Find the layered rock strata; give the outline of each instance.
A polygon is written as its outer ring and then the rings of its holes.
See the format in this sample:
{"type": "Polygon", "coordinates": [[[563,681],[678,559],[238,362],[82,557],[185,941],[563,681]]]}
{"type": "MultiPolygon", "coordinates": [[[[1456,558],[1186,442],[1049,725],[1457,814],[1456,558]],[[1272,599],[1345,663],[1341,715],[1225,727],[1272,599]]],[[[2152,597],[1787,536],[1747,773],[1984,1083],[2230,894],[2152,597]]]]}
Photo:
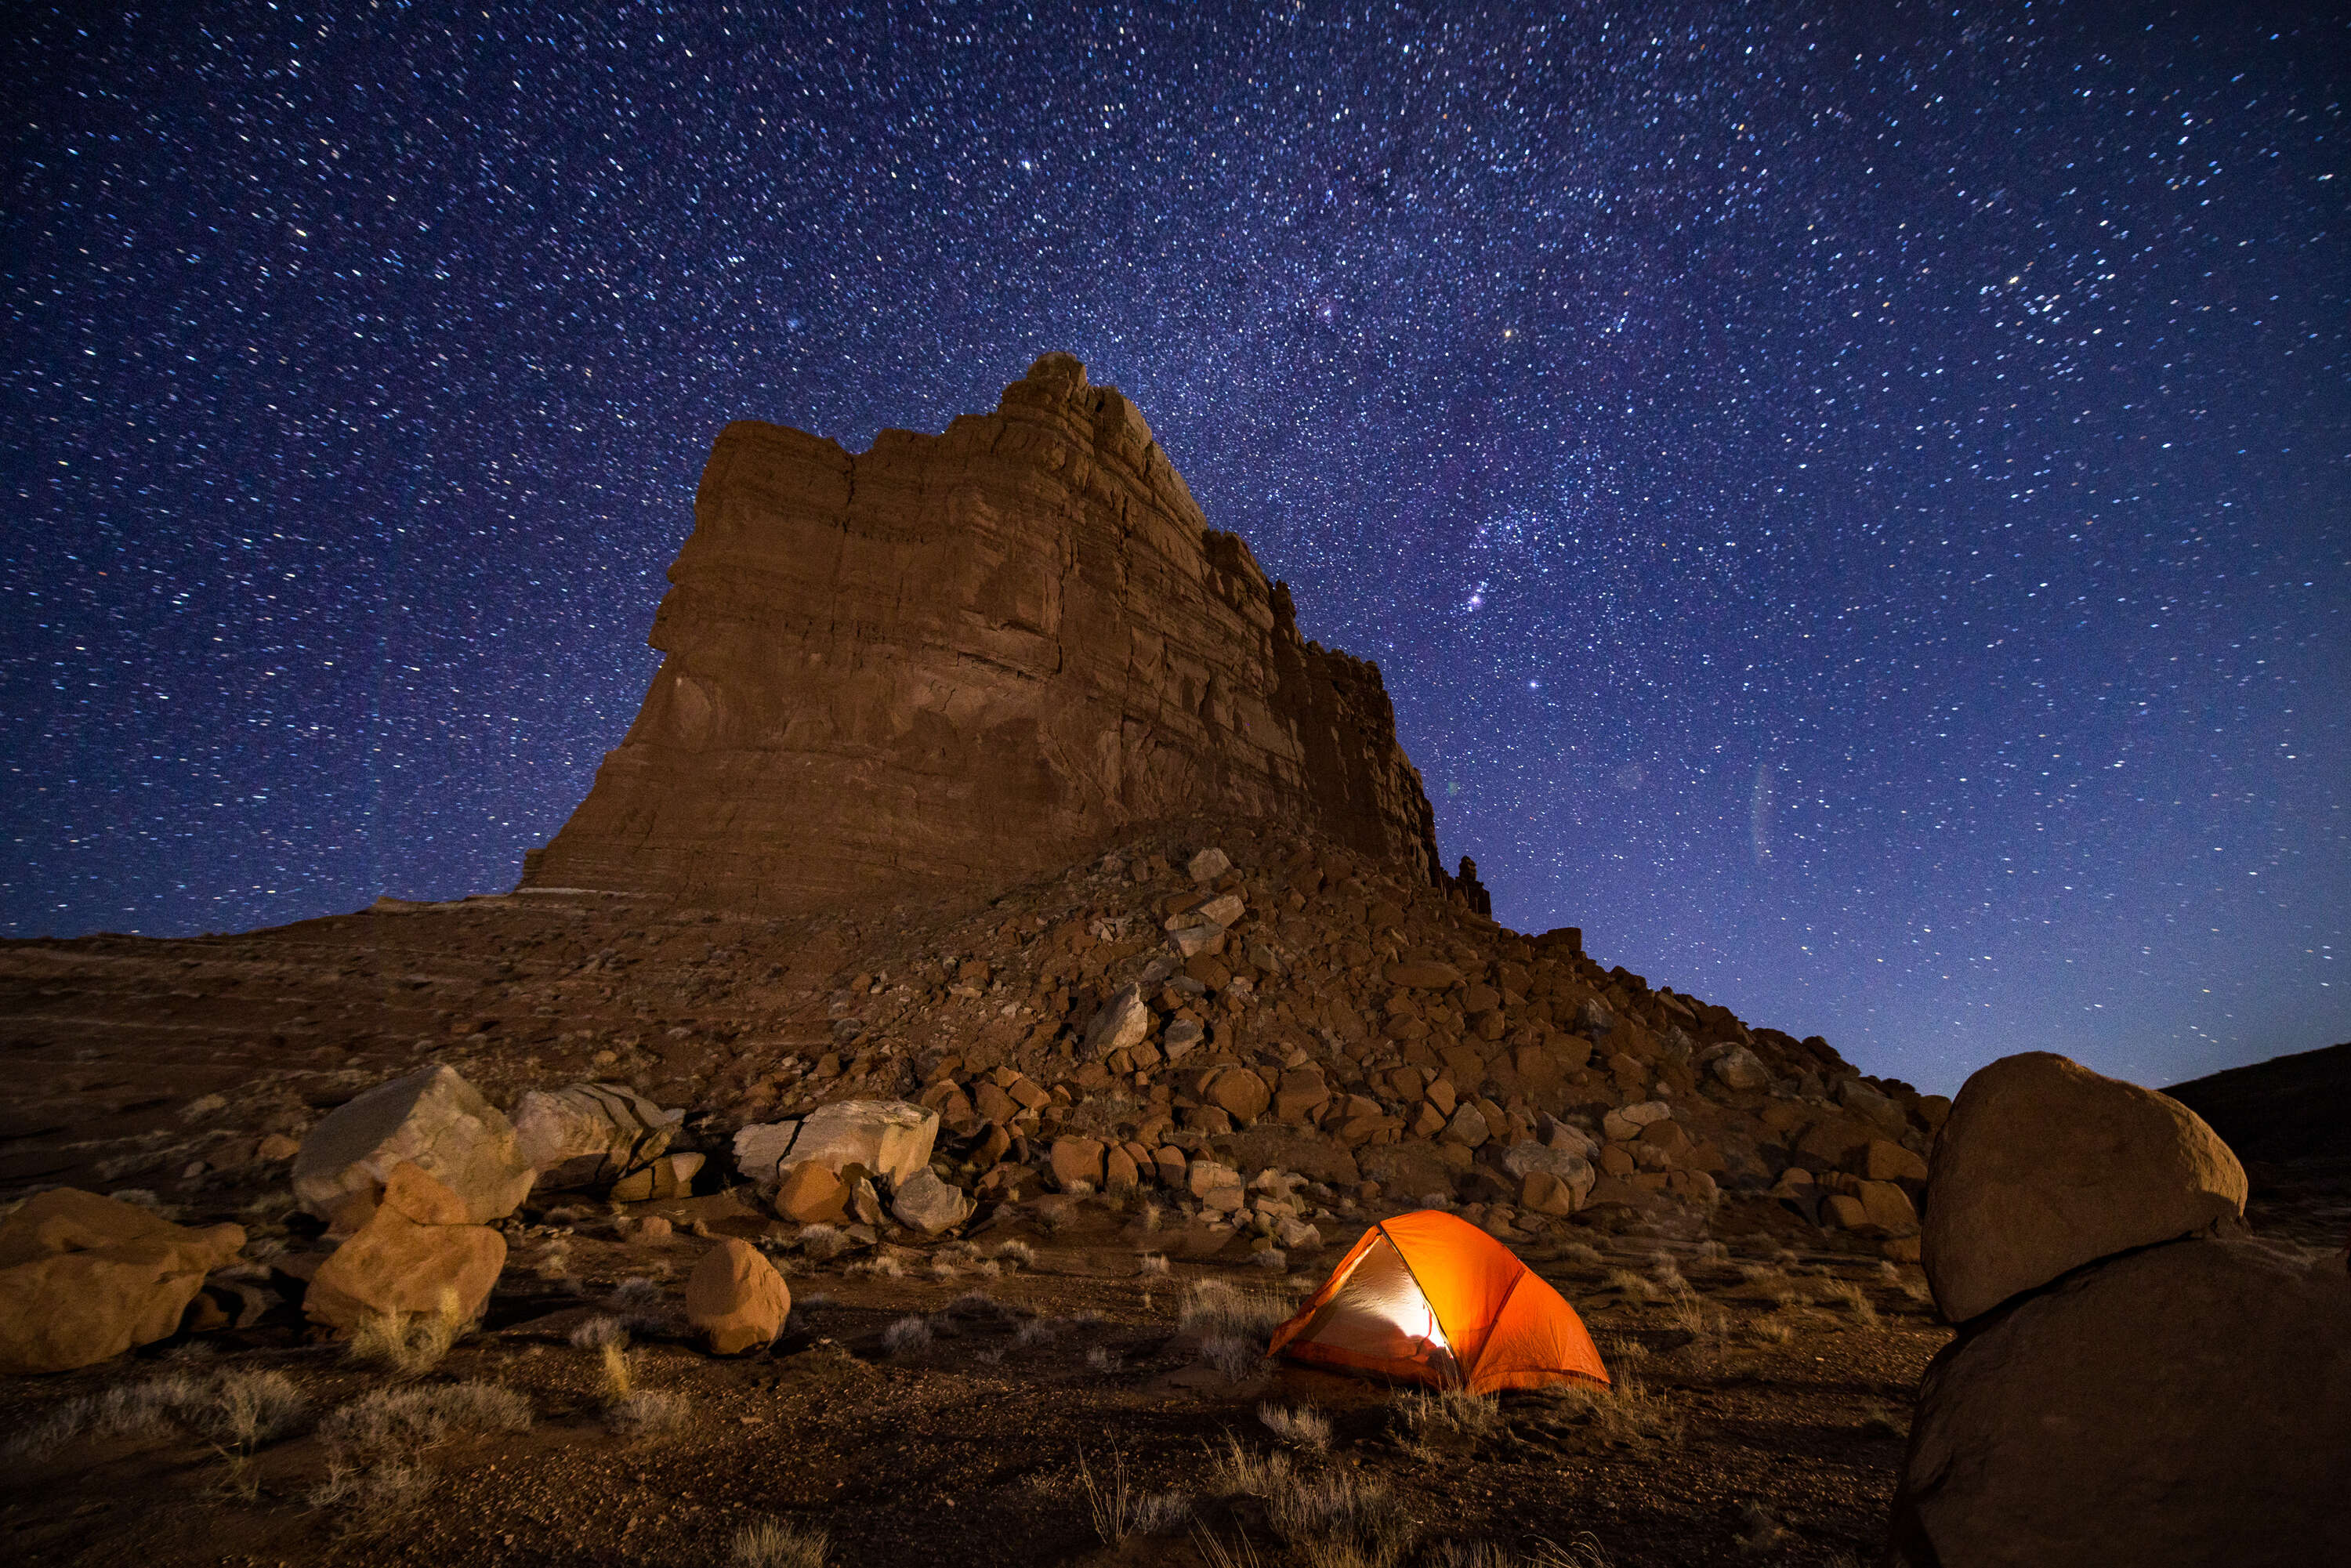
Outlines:
{"type": "Polygon", "coordinates": [[[1211,528],[1134,404],[1065,354],[1047,354],[1007,391],[994,414],[958,417],[941,436],[887,430],[861,455],[809,433],[743,421],[716,441],[650,643],[667,654],[633,726],[565,829],[527,862],[524,885],[636,892],[772,915],[812,910],[858,896],[945,888],[987,892],[1056,870],[1114,841],[1128,824],[1203,816],[1280,821],[1398,866],[1420,883],[1443,884],[1428,800],[1395,736],[1378,668],[1301,638],[1285,584],[1270,583],[1241,538],[1211,528]]]}

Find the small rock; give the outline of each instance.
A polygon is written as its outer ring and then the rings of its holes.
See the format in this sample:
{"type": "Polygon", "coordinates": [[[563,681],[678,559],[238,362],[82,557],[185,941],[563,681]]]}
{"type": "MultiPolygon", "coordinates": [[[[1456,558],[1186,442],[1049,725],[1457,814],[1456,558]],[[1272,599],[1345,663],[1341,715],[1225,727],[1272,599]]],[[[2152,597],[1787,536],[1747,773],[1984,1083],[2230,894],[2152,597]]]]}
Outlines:
{"type": "Polygon", "coordinates": [[[1049,1167],[1057,1186],[1064,1192],[1089,1192],[1102,1189],[1104,1173],[1104,1145],[1097,1140],[1082,1138],[1060,1138],[1051,1143],[1048,1157],[1049,1167]]]}
{"type": "Polygon", "coordinates": [[[1085,1031],[1083,1051],[1087,1060],[1097,1061],[1113,1051],[1134,1047],[1149,1036],[1154,1019],[1150,1009],[1142,998],[1139,988],[1132,983],[1120,988],[1096,1010],[1085,1031]]]}
{"type": "Polygon", "coordinates": [[[256,1159],[266,1162],[277,1162],[290,1159],[299,1153],[300,1145],[298,1141],[283,1134],[269,1134],[260,1140],[256,1152],[256,1159]]]}
{"type": "Polygon", "coordinates": [[[925,1168],[898,1189],[891,1210],[901,1224],[925,1236],[935,1236],[966,1220],[973,1211],[973,1200],[959,1188],[925,1168]]]}
{"type": "Polygon", "coordinates": [[[1231,861],[1221,848],[1211,847],[1199,850],[1187,863],[1186,873],[1196,885],[1204,885],[1212,883],[1231,870],[1231,861]]]}
{"type": "Polygon", "coordinates": [[[1264,1080],[1254,1071],[1242,1068],[1232,1068],[1217,1075],[1209,1089],[1209,1098],[1230,1115],[1238,1124],[1247,1125],[1264,1114],[1270,1102],[1270,1095],[1264,1080]]]}
{"type": "Polygon", "coordinates": [[[705,1162],[706,1156],[697,1152],[662,1155],[644,1168],[625,1176],[611,1186],[610,1197],[620,1202],[639,1202],[691,1197],[693,1181],[705,1162]]]}
{"type": "Polygon", "coordinates": [[[1168,1062],[1173,1063],[1179,1061],[1200,1044],[1205,1032],[1200,1023],[1188,1019],[1177,1019],[1170,1022],[1161,1033],[1160,1048],[1168,1062]]]}
{"type": "Polygon", "coordinates": [[[1399,988],[1440,990],[1461,987],[1465,978],[1457,967],[1447,963],[1432,962],[1394,962],[1386,967],[1384,973],[1389,983],[1399,988]]]}
{"type": "Polygon", "coordinates": [[[1487,1117],[1472,1103],[1459,1104],[1441,1134],[1442,1141],[1474,1149],[1484,1145],[1491,1135],[1487,1117]]]}
{"type": "Polygon", "coordinates": [[[774,1341],[789,1315],[790,1293],[787,1283],[768,1259],[747,1242],[731,1238],[706,1251],[689,1277],[684,1296],[687,1321],[714,1354],[730,1355],[765,1347],[774,1341]]]}
{"type": "Polygon", "coordinates": [[[674,1228],[671,1220],[660,1216],[651,1216],[640,1220],[637,1228],[637,1239],[646,1244],[657,1246],[666,1245],[673,1239],[674,1228]]]}
{"type": "Polygon", "coordinates": [[[1773,1082],[1771,1071],[1755,1053],[1744,1045],[1732,1044],[1715,1056],[1708,1065],[1713,1075],[1727,1087],[1735,1091],[1751,1091],[1766,1088],[1773,1082]]]}

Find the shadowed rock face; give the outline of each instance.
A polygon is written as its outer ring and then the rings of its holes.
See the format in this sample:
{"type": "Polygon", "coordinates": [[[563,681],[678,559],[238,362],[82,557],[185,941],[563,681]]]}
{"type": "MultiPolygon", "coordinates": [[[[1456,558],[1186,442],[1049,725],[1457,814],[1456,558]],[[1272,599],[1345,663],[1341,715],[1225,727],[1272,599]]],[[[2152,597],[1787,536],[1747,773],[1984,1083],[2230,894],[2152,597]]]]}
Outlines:
{"type": "Polygon", "coordinates": [[[636,891],[780,915],[855,895],[996,887],[1067,865],[1137,823],[1204,815],[1285,820],[1442,883],[1428,800],[1400,747],[1377,667],[1302,640],[1284,585],[1270,584],[1240,538],[1211,529],[1134,405],[1114,389],[1091,387],[1077,360],[1048,353],[988,415],[959,417],[938,437],[886,430],[862,455],[802,432],[743,421],[721,433],[697,492],[695,529],[675,564],[649,642],[667,654],[635,723],[565,829],[526,863],[525,884],[636,891]]]}

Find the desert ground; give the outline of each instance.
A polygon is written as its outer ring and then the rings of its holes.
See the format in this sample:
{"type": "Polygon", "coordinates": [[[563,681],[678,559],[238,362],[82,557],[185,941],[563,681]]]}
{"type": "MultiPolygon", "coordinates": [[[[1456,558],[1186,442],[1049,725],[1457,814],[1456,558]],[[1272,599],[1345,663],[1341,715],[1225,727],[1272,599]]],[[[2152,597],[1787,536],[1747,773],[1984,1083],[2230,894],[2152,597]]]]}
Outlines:
{"type": "MultiPolygon", "coordinates": [[[[177,1221],[243,1224],[244,1258],[213,1281],[180,1333],[98,1366],[5,1382],[0,1539],[21,1563],[906,1563],[1619,1564],[1871,1563],[1881,1551],[1919,1374],[1949,1339],[1917,1270],[1754,1189],[1645,1209],[1610,1203],[1537,1226],[1511,1244],[1583,1315],[1615,1378],[1614,1386],[1440,1397],[1264,1360],[1264,1341],[1369,1223],[1419,1201],[1310,1183],[1320,1248],[1253,1253],[1159,1193],[1006,1190],[958,1233],[930,1240],[781,1221],[716,1158],[692,1195],[647,1204],[539,1193],[502,1223],[508,1261],[482,1319],[332,1342],[303,1319],[301,1273],[324,1226],[293,1203],[285,1152],[320,1114],[391,1075],[444,1061],[501,1102],[522,1086],[602,1076],[723,1123],[760,1103],[775,1052],[839,1045],[844,998],[878,992],[877,975],[937,973],[914,993],[945,1039],[964,1005],[936,957],[1034,924],[1018,901],[786,925],[602,898],[503,897],[379,910],[234,936],[11,943],[0,951],[0,1054],[12,1085],[0,1142],[0,1198],[65,1185],[126,1197],[177,1221]],[[770,1348],[733,1358],[709,1355],[686,1331],[681,1290],[697,1257],[726,1237],[757,1245],[788,1277],[793,1311],[770,1348]]],[[[2343,1199],[2282,1167],[2256,1195],[2252,1222],[2319,1246],[2343,1199]]],[[[908,1066],[845,1051],[830,1071],[885,1083],[908,1066]]]]}

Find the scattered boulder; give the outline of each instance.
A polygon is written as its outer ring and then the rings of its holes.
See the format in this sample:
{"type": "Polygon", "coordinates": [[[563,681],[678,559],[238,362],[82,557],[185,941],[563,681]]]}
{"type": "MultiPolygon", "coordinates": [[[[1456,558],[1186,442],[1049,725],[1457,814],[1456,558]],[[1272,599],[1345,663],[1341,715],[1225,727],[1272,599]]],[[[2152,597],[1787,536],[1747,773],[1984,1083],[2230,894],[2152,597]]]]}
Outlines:
{"type": "Polygon", "coordinates": [[[694,1181],[707,1159],[700,1153],[685,1152],[660,1155],[646,1166],[613,1182],[608,1196],[620,1202],[641,1202],[690,1197],[694,1181]]]}
{"type": "Polygon", "coordinates": [[[1139,986],[1130,984],[1120,988],[1096,1010],[1084,1033],[1084,1051],[1088,1060],[1097,1061],[1112,1052],[1139,1045],[1149,1036],[1154,1021],[1151,1010],[1142,998],[1139,986]]]}
{"type": "Polygon", "coordinates": [[[1894,1561],[1905,1567],[2044,1568],[2050,1564],[2161,1563],[2302,1564],[2338,1560],[2351,1519],[2343,1487],[2345,1453],[2351,1452],[2351,1281],[2331,1259],[2290,1257],[2253,1240],[2190,1239],[2112,1260],[2027,1300],[1945,1347],[1925,1374],[1893,1517],[1894,1561]]]}
{"type": "Polygon", "coordinates": [[[704,1254],[687,1280],[684,1305],[689,1324],[714,1354],[730,1355],[762,1348],[773,1343],[789,1316],[791,1296],[787,1283],[770,1261],[747,1241],[728,1238],[704,1254]]]}
{"type": "Polygon", "coordinates": [[[747,1125],[737,1132],[732,1147],[739,1172],[760,1183],[778,1177],[783,1166],[813,1161],[838,1174],[853,1165],[895,1186],[927,1166],[939,1124],[938,1113],[906,1101],[847,1100],[825,1105],[799,1120],[747,1125]]]}
{"type": "Polygon", "coordinates": [[[1214,882],[1232,869],[1232,863],[1222,848],[1209,847],[1199,851],[1187,862],[1186,873],[1196,885],[1205,885],[1214,882]]]}
{"type": "Polygon", "coordinates": [[[78,1189],[61,1188],[36,1195],[0,1223],[0,1373],[19,1375],[64,1371],[111,1359],[131,1348],[171,1336],[204,1285],[206,1273],[234,1260],[245,1244],[245,1230],[233,1224],[197,1228],[177,1226],[137,1206],[78,1189]]]}
{"type": "Polygon", "coordinates": [[[2001,1059],[1976,1071],[1964,1084],[1933,1152],[1921,1258],[1937,1302],[1948,1319],[1960,1323],[2096,1259],[2198,1232],[2242,1213],[2248,1183],[2238,1159],[2197,1115],[2168,1096],[2098,1074],[2053,1052],[2030,1052],[2001,1059]]]}
{"type": "Polygon", "coordinates": [[[819,1161],[804,1161],[785,1169],[772,1204],[778,1217],[798,1223],[837,1223],[847,1218],[851,1189],[836,1173],[819,1161]]]}
{"type": "Polygon", "coordinates": [[[522,1157],[538,1170],[537,1186],[549,1190],[573,1190],[605,1186],[646,1168],[667,1148],[684,1118],[683,1110],[664,1109],[625,1087],[608,1083],[583,1083],[555,1091],[528,1091],[517,1100],[512,1124],[522,1157]]]}
{"type": "Polygon", "coordinates": [[[392,1167],[372,1214],[315,1270],[303,1300],[306,1316],[346,1337],[371,1317],[444,1313],[467,1321],[478,1318],[505,1264],[507,1241],[496,1229],[471,1222],[471,1208],[456,1191],[413,1162],[392,1167]]]}
{"type": "Polygon", "coordinates": [[[1767,1088],[1772,1082],[1772,1074],[1753,1051],[1744,1045],[1732,1044],[1715,1054],[1708,1066],[1716,1079],[1730,1090],[1744,1092],[1767,1088]]]}
{"type": "Polygon", "coordinates": [[[1513,1144],[1502,1154],[1502,1167],[1521,1182],[1521,1206],[1554,1215],[1569,1214],[1584,1202],[1600,1174],[1591,1162],[1564,1143],[1541,1144],[1530,1140],[1513,1144]],[[1559,1191],[1532,1182],[1535,1176],[1545,1176],[1559,1191]],[[1529,1194],[1541,1194],[1541,1201],[1529,1194]]]}
{"type": "Polygon", "coordinates": [[[1265,1081],[1254,1071],[1236,1066],[1217,1074],[1209,1088],[1208,1096],[1214,1103],[1227,1112],[1237,1124],[1246,1125],[1265,1113],[1271,1097],[1265,1081]]]}
{"type": "Polygon", "coordinates": [[[966,1193],[926,1168],[899,1188],[891,1210],[900,1223],[923,1235],[935,1236],[964,1221],[973,1212],[973,1201],[966,1193]]]}
{"type": "Polygon", "coordinates": [[[291,1173],[295,1195],[308,1212],[331,1219],[352,1197],[371,1197],[384,1186],[392,1169],[412,1163],[457,1194],[473,1223],[479,1224],[512,1214],[532,1187],[537,1172],[521,1152],[513,1124],[453,1069],[438,1063],[378,1085],[329,1113],[305,1137],[291,1173]]]}
{"type": "Polygon", "coordinates": [[[1054,1140],[1048,1154],[1049,1167],[1057,1186],[1064,1192],[1086,1192],[1101,1190],[1104,1176],[1104,1145],[1097,1140],[1083,1138],[1062,1138],[1054,1140]]]}

